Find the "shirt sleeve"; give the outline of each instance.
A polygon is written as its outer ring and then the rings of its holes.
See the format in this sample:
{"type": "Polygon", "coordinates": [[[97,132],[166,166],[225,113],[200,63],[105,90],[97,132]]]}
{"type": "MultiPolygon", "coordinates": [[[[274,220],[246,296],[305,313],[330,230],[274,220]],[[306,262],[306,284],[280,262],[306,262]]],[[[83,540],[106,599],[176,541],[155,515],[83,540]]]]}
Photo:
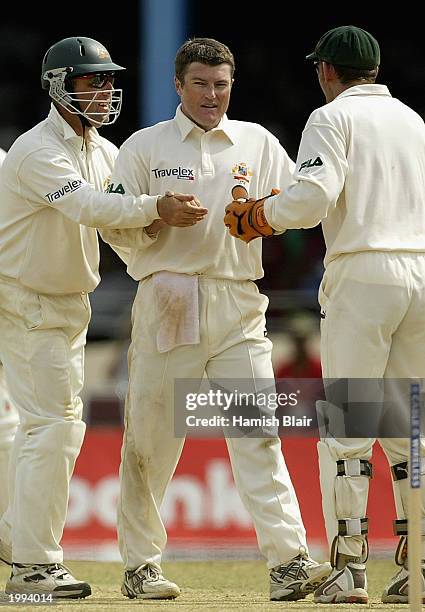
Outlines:
{"type": "Polygon", "coordinates": [[[98,228],[119,228],[144,227],[150,225],[155,219],[159,218],[156,205],[158,196],[141,195],[137,197],[118,193],[104,193],[97,191],[80,175],[67,156],[61,151],[46,150],[42,152],[37,151],[37,155],[31,155],[26,158],[18,170],[18,178],[21,194],[28,202],[31,207],[38,207],[49,206],[56,209],[69,219],[86,226],[98,228]]]}
{"type": "Polygon", "coordinates": [[[110,247],[114,250],[123,262],[128,265],[130,261],[132,252],[146,248],[157,240],[158,234],[151,237],[147,234],[145,230],[141,228],[130,228],[128,229],[108,229],[98,230],[101,237],[104,242],[108,243],[110,247]]]}
{"type": "MultiPolygon", "coordinates": [[[[115,163],[111,179],[111,183],[114,189],[120,188],[124,193],[136,196],[145,193],[149,193],[150,185],[150,170],[148,166],[148,161],[144,159],[143,153],[139,150],[135,151],[124,143],[119,150],[115,163]]],[[[139,149],[142,149],[142,137],[138,136],[139,149]]]]}
{"type": "Polygon", "coordinates": [[[143,228],[130,228],[128,229],[107,229],[99,230],[102,239],[113,247],[118,247],[130,249],[140,249],[145,248],[156,241],[158,233],[150,237],[143,228]]]}
{"type": "MultiPolygon", "coordinates": [[[[137,197],[140,194],[149,192],[149,170],[146,162],[141,154],[137,154],[129,147],[124,143],[120,149],[114,167],[108,191],[112,194],[117,191],[121,193],[130,194],[137,197]]],[[[151,237],[147,235],[146,231],[130,229],[118,229],[110,231],[102,231],[101,235],[104,240],[109,243],[123,260],[128,263],[122,256],[117,247],[127,249],[145,249],[155,243],[159,233],[151,237]]],[[[158,214],[156,218],[160,218],[158,214]]]]}
{"type": "MultiPolygon", "coordinates": [[[[263,166],[260,170],[260,176],[263,177],[263,184],[261,188],[261,193],[257,194],[259,198],[270,194],[273,188],[283,190],[287,188],[293,180],[293,173],[295,168],[295,164],[279,141],[274,136],[270,135],[268,142],[269,149],[261,162],[263,166]]],[[[280,234],[284,233],[285,229],[279,229],[275,228],[275,234],[280,234]]]]}
{"type": "Polygon", "coordinates": [[[270,134],[267,143],[268,149],[263,156],[259,173],[262,178],[262,184],[260,188],[261,192],[257,197],[262,197],[270,194],[273,188],[283,190],[287,188],[293,180],[293,173],[295,169],[295,164],[286,151],[276,138],[270,134]]]}
{"type": "Polygon", "coordinates": [[[266,200],[264,210],[267,221],[275,230],[309,228],[316,226],[327,216],[330,209],[336,206],[338,198],[344,187],[345,179],[348,167],[347,163],[345,138],[343,132],[330,124],[315,120],[313,115],[303,132],[292,183],[281,193],[266,200]]]}

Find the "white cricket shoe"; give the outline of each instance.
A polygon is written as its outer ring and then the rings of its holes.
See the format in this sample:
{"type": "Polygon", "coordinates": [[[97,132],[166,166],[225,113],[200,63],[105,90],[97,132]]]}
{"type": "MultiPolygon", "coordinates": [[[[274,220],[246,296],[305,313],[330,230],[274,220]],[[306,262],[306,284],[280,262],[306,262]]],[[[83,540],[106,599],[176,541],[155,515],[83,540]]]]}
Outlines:
{"type": "Polygon", "coordinates": [[[91,588],[89,584],[79,581],[72,576],[67,568],[61,564],[39,564],[27,565],[13,564],[12,572],[5,589],[6,594],[23,594],[27,593],[51,595],[55,598],[66,598],[70,599],[83,598],[91,595],[91,588]]]}
{"type": "Polygon", "coordinates": [[[277,601],[293,601],[303,598],[310,593],[325,580],[330,573],[332,568],[329,562],[320,564],[309,557],[299,554],[288,562],[275,567],[270,572],[270,600],[277,601]]]}
{"type": "Polygon", "coordinates": [[[348,562],[346,566],[341,569],[334,568],[329,576],[318,589],[314,592],[314,599],[315,603],[349,603],[368,604],[367,584],[366,569],[363,563],[348,562]]]}
{"type": "Polygon", "coordinates": [[[180,595],[180,588],[174,583],[166,579],[162,574],[160,566],[154,563],[146,563],[133,570],[126,571],[121,589],[122,594],[131,599],[173,599],[180,595]]]}
{"type": "MultiPolygon", "coordinates": [[[[383,603],[408,603],[408,585],[409,573],[407,568],[404,565],[391,579],[387,586],[385,588],[381,598],[383,603]]],[[[422,587],[423,603],[425,603],[425,563],[422,567],[422,587]]]]}
{"type": "Polygon", "coordinates": [[[4,540],[0,539],[0,561],[8,565],[12,565],[12,547],[4,542],[4,540]]]}

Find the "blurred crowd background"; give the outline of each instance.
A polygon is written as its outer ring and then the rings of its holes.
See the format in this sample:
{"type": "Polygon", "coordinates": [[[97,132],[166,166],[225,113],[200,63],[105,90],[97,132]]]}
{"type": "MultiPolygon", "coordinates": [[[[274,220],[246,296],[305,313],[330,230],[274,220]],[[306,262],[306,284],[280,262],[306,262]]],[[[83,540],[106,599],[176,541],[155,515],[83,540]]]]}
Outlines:
{"type": "MultiPolygon", "coordinates": [[[[49,99],[40,88],[40,70],[43,54],[51,44],[66,36],[81,35],[97,39],[107,47],[116,62],[128,68],[118,83],[124,90],[123,110],[117,123],[102,132],[118,146],[133,132],[144,126],[140,119],[150,86],[141,52],[144,35],[148,32],[161,44],[166,44],[170,2],[182,10],[183,36],[174,50],[189,36],[206,36],[216,38],[229,45],[236,58],[236,73],[229,114],[231,118],[260,123],[276,135],[294,160],[303,127],[311,111],[324,103],[314,69],[304,59],[324,32],[339,25],[353,24],[369,30],[380,42],[382,62],[378,82],[388,84],[391,93],[425,117],[424,62],[423,27],[412,4],[406,2],[397,14],[384,7],[370,16],[368,4],[331,10],[321,3],[300,3],[290,8],[266,0],[254,6],[247,3],[230,4],[226,2],[204,3],[194,0],[130,0],[105,7],[99,4],[62,4],[47,2],[17,6],[12,3],[3,7],[0,25],[0,58],[2,78],[0,84],[0,146],[7,150],[17,136],[44,118],[49,108],[49,99]],[[163,25],[143,23],[146,7],[153,2],[163,10],[163,25]]],[[[299,376],[319,375],[321,366],[317,363],[319,311],[317,301],[317,290],[323,270],[324,243],[319,227],[308,230],[292,231],[263,243],[265,277],[258,282],[260,289],[270,297],[268,325],[276,346],[275,361],[277,372],[298,372],[299,376]]],[[[89,333],[89,341],[116,341],[121,347],[109,366],[108,375],[125,381],[125,348],[128,342],[131,304],[136,288],[119,259],[107,245],[102,244],[101,263],[102,282],[92,297],[93,317],[89,333]]],[[[170,78],[159,71],[152,79],[170,78]]],[[[99,378],[97,367],[93,376],[99,378]]]]}

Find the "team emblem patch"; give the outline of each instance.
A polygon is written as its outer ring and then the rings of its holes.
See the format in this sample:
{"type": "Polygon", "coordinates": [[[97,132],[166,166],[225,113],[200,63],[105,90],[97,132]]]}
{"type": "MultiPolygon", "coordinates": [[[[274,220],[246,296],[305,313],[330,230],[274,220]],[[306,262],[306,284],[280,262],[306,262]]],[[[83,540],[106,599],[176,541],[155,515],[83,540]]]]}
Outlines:
{"type": "Polygon", "coordinates": [[[232,167],[232,172],[234,179],[243,183],[249,183],[253,173],[250,169],[245,162],[241,162],[232,167]]]}
{"type": "Polygon", "coordinates": [[[101,47],[97,47],[97,52],[100,59],[110,59],[109,53],[108,52],[105,48],[101,47]]]}

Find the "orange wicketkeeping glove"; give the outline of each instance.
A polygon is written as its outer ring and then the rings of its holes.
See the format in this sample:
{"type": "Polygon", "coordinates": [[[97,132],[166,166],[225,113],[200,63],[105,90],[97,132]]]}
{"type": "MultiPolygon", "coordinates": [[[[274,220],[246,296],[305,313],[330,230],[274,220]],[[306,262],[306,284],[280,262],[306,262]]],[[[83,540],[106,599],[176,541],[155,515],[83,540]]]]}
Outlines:
{"type": "Polygon", "coordinates": [[[267,198],[280,192],[278,189],[273,189],[270,195],[257,200],[248,197],[248,193],[244,186],[237,185],[232,188],[233,201],[225,207],[225,211],[224,222],[231,235],[242,240],[247,243],[256,238],[261,237],[269,237],[274,234],[274,230],[268,223],[265,217],[264,210],[264,203],[267,198]]]}

